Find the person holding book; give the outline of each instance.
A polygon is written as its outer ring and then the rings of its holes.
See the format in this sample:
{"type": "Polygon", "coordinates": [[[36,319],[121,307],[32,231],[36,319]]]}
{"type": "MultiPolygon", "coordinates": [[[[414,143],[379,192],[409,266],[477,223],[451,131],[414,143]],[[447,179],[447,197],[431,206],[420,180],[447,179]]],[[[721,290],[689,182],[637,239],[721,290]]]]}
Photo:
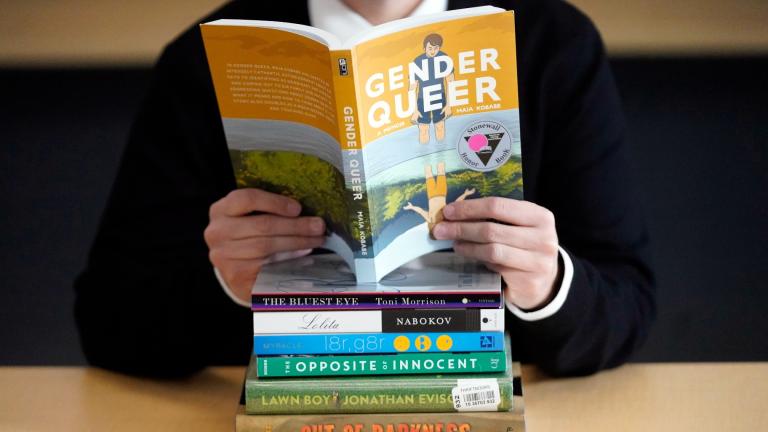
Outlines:
{"type": "MultiPolygon", "coordinates": [[[[450,203],[443,208],[444,221],[434,227],[435,238],[455,240],[456,252],[482,260],[503,276],[515,356],[556,375],[585,374],[624,363],[645,339],[655,312],[654,278],[649,259],[648,235],[628,173],[621,108],[599,35],[589,20],[574,8],[558,0],[510,0],[496,3],[516,12],[518,67],[526,202],[500,198],[471,199],[450,203]]],[[[245,364],[250,353],[251,312],[232,301],[247,302],[251,284],[264,263],[304,255],[323,243],[324,225],[320,218],[302,216],[299,202],[258,189],[236,189],[198,26],[194,26],[167,47],[158,61],[148,95],[136,119],[105,214],[84,272],[77,279],[76,317],[84,352],[91,364],[131,373],[164,376],[188,374],[210,364],[245,364]],[[210,265],[215,265],[223,290],[210,265]]],[[[472,1],[416,0],[370,2],[354,0],[312,0],[295,4],[234,1],[204,19],[231,18],[258,19],[310,24],[347,36],[378,23],[402,17],[478,5],[472,1]]]]}

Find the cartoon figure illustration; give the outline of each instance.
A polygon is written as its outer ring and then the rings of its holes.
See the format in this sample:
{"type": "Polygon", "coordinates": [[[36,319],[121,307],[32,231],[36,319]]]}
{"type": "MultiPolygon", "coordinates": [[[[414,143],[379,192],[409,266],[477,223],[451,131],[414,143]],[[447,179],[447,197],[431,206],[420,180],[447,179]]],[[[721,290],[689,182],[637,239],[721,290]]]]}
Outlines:
{"type": "Polygon", "coordinates": [[[445,136],[445,119],[451,115],[451,109],[448,103],[448,96],[447,92],[448,84],[454,80],[454,75],[452,65],[448,63],[439,61],[440,57],[448,57],[440,49],[443,43],[443,39],[441,35],[433,33],[426,36],[423,42],[424,53],[413,60],[415,64],[424,74],[414,74],[410,87],[410,91],[415,91],[417,96],[417,108],[411,118],[412,123],[418,124],[419,132],[419,143],[428,144],[430,140],[429,132],[430,124],[434,124],[436,141],[442,141],[445,136]],[[438,104],[440,108],[429,110],[425,109],[438,104]],[[424,100],[425,92],[427,96],[427,108],[424,100]]]}
{"type": "MultiPolygon", "coordinates": [[[[437,166],[437,177],[433,175],[432,168],[430,164],[425,165],[425,177],[428,201],[428,210],[426,211],[410,202],[402,209],[413,211],[421,216],[427,222],[430,235],[433,239],[432,231],[435,225],[443,220],[442,209],[446,206],[447,184],[444,162],[439,162],[437,166]]],[[[455,201],[461,201],[474,194],[477,190],[473,189],[466,189],[455,201]]]]}

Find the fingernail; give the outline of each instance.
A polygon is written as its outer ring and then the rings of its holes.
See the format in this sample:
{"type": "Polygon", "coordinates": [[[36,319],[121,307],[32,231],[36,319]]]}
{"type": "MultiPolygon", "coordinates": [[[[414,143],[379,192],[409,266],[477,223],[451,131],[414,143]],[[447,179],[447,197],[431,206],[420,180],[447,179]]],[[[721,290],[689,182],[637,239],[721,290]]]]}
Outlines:
{"type": "Polygon", "coordinates": [[[302,257],[308,255],[312,252],[313,249],[311,248],[307,248],[309,249],[305,249],[297,251],[294,253],[294,257],[297,258],[302,257]]]}
{"type": "Polygon", "coordinates": [[[444,239],[447,233],[447,231],[444,225],[442,224],[437,224],[433,229],[433,234],[436,239],[444,239]]]}
{"type": "Polygon", "coordinates": [[[451,205],[446,205],[443,209],[442,211],[444,216],[449,218],[453,216],[454,216],[455,211],[453,206],[451,205]]]}
{"type": "Polygon", "coordinates": [[[318,234],[322,233],[324,230],[324,223],[323,219],[319,218],[313,218],[310,223],[310,227],[312,232],[318,234]]]}
{"type": "Polygon", "coordinates": [[[286,209],[289,214],[291,214],[298,215],[301,211],[301,206],[298,202],[292,201],[291,201],[286,205],[286,209]]]}

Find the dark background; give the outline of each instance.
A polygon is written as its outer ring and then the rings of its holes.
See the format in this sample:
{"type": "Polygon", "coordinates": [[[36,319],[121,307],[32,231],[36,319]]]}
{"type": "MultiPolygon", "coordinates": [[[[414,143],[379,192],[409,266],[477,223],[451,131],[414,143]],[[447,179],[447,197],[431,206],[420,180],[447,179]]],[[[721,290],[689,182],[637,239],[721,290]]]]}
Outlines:
{"type": "MultiPolygon", "coordinates": [[[[658,273],[659,315],[649,341],[634,360],[638,361],[768,361],[768,164],[768,57],[730,58],[613,58],[612,63],[628,119],[628,135],[633,173],[640,186],[637,198],[645,204],[658,273]]],[[[73,319],[73,279],[82,268],[115,174],[130,123],[150,78],[149,69],[88,69],[48,70],[0,69],[0,286],[0,364],[84,364],[73,319]]]]}

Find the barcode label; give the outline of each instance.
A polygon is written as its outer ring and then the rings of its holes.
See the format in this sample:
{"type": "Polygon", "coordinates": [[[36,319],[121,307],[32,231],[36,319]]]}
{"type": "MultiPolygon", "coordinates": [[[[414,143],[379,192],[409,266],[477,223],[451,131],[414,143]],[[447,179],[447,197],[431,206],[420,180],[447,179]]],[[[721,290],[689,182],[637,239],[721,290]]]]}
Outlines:
{"type": "Polygon", "coordinates": [[[483,379],[457,379],[457,386],[452,389],[452,393],[454,408],[458,411],[496,411],[500,402],[500,390],[497,380],[492,378],[487,378],[483,379]]]}

